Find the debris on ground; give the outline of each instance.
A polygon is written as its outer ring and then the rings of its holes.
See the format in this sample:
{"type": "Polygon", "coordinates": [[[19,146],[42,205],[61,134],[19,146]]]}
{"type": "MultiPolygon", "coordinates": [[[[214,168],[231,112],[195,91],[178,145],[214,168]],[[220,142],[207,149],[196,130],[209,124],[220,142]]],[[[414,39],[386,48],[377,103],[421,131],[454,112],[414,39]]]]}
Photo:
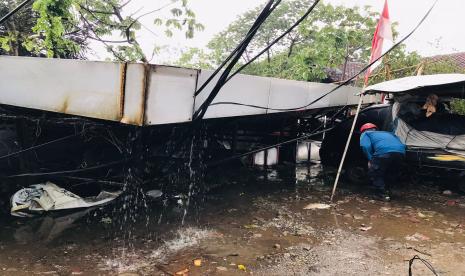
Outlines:
{"type": "Polygon", "coordinates": [[[420,212],[418,212],[417,215],[419,218],[426,218],[428,217],[424,214],[420,212]]]}
{"type": "Polygon", "coordinates": [[[162,191],[158,190],[149,190],[151,191],[147,191],[146,194],[149,198],[153,199],[157,199],[161,197],[162,197],[163,193],[162,191]]]}
{"type": "Polygon", "coordinates": [[[244,225],[245,230],[246,229],[250,229],[259,228],[259,226],[255,224],[251,224],[247,225],[244,225]]]}
{"type": "Polygon", "coordinates": [[[186,276],[188,276],[189,272],[189,268],[188,270],[187,268],[176,272],[175,275],[186,276]]]}
{"type": "Polygon", "coordinates": [[[352,215],[352,217],[356,220],[362,220],[365,218],[363,216],[356,214],[352,215]]]}
{"type": "Polygon", "coordinates": [[[194,262],[193,260],[194,266],[199,267],[203,266],[202,265],[202,260],[200,259],[195,259],[194,262]]]}
{"type": "Polygon", "coordinates": [[[21,217],[28,217],[45,212],[50,211],[68,210],[72,209],[87,208],[104,205],[117,198],[122,192],[120,191],[114,192],[102,191],[96,196],[83,198],[65,189],[58,186],[51,182],[47,182],[44,184],[35,184],[17,191],[11,198],[11,215],[21,217]]]}
{"type": "Polygon", "coordinates": [[[429,241],[430,239],[429,237],[419,233],[415,233],[415,234],[408,236],[405,237],[406,240],[411,241],[429,241]]]}
{"type": "Polygon", "coordinates": [[[367,231],[372,229],[372,226],[370,226],[362,225],[359,229],[362,231],[366,232],[367,231]]]}
{"type": "Polygon", "coordinates": [[[302,209],[306,210],[310,210],[323,209],[327,209],[331,208],[331,206],[327,204],[317,203],[312,203],[307,205],[302,209]]]}
{"type": "Polygon", "coordinates": [[[447,195],[448,196],[452,195],[452,191],[448,190],[444,190],[443,193],[443,195],[447,195]]]}
{"type": "Polygon", "coordinates": [[[111,224],[112,223],[112,219],[108,217],[103,217],[101,220],[102,223],[107,224],[111,224]]]}
{"type": "MultiPolygon", "coordinates": [[[[398,188],[394,192],[396,200],[388,204],[371,201],[370,197],[362,195],[347,188],[344,192],[344,201],[339,201],[331,211],[307,211],[302,208],[310,202],[326,202],[326,193],[309,188],[310,184],[290,190],[277,189],[275,193],[254,193],[248,190],[242,198],[237,201],[238,187],[231,187],[234,192],[212,197],[198,214],[187,216],[185,225],[178,224],[184,211],[173,202],[174,209],[150,208],[150,221],[142,220],[121,232],[120,218],[113,215],[121,207],[115,203],[104,208],[96,208],[84,219],[79,218],[59,234],[48,215],[26,220],[14,220],[3,229],[3,237],[13,236],[12,241],[0,240],[0,268],[13,269],[32,274],[42,274],[47,271],[55,271],[54,274],[69,275],[75,265],[85,275],[118,275],[122,273],[132,273],[136,275],[237,275],[241,274],[266,275],[404,275],[408,269],[406,261],[414,255],[434,256],[431,264],[439,271],[446,271],[451,275],[460,275],[465,269],[465,264],[462,260],[465,250],[465,222],[459,204],[465,204],[465,197],[455,193],[452,197],[443,195],[437,187],[398,188]],[[46,231],[53,233],[54,242],[45,248],[36,241],[49,238],[43,235],[46,231]],[[29,264],[37,261],[37,252],[43,252],[47,259],[39,265],[29,268],[29,264]],[[447,200],[457,201],[457,207],[445,207],[447,200]],[[31,248],[24,252],[24,244],[31,248]],[[131,237],[125,239],[124,232],[131,237]],[[162,224],[158,221],[163,214],[162,224]],[[245,272],[238,265],[244,266],[245,272]]],[[[414,275],[427,275],[426,268],[414,264],[414,275]]],[[[59,225],[72,219],[67,217],[58,219],[59,225]]]]}
{"type": "Polygon", "coordinates": [[[229,270],[225,267],[223,266],[219,266],[215,268],[217,269],[215,270],[223,272],[227,271],[229,270]]]}
{"type": "Polygon", "coordinates": [[[448,200],[446,203],[446,205],[452,207],[452,206],[456,206],[457,205],[457,201],[455,200],[448,200]]]}

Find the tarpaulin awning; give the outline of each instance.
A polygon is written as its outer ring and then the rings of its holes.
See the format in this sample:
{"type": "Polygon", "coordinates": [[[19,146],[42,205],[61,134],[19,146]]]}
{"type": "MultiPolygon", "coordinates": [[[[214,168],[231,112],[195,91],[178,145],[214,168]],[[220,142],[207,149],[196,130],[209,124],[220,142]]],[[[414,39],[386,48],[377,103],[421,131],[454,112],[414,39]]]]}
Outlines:
{"type": "Polygon", "coordinates": [[[363,92],[369,94],[382,93],[411,93],[426,94],[433,93],[439,96],[446,96],[465,97],[465,74],[437,74],[435,75],[427,75],[407,77],[388,81],[369,86],[363,92]]]}

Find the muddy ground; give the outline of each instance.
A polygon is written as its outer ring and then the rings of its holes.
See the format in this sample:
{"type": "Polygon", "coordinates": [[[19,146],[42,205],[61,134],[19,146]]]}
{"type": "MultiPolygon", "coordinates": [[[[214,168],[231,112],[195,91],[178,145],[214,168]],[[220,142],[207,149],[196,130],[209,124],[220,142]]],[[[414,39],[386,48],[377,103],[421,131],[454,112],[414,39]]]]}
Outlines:
{"type": "MultiPolygon", "coordinates": [[[[0,235],[0,275],[7,275],[267,275],[408,275],[409,260],[417,255],[429,262],[439,275],[465,275],[465,197],[453,191],[444,193],[449,188],[438,182],[424,180],[414,185],[404,180],[394,189],[393,202],[387,203],[372,200],[365,186],[343,184],[336,200],[328,209],[303,209],[311,203],[328,203],[334,172],[323,171],[319,166],[303,167],[278,171],[253,171],[241,169],[212,179],[222,185],[204,196],[190,201],[188,211],[185,216],[186,200],[181,198],[162,201],[143,200],[131,207],[126,199],[101,209],[30,219],[16,219],[2,216],[0,235]]],[[[415,261],[412,268],[414,275],[433,275],[421,261],[415,261]]]]}

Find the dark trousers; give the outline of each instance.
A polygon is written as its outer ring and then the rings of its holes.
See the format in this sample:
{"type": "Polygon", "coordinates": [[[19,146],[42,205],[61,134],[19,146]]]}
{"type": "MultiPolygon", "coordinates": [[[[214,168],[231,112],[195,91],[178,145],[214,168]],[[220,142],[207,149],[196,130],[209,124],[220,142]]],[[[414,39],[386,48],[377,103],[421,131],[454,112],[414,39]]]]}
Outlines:
{"type": "Polygon", "coordinates": [[[368,175],[372,183],[374,188],[379,191],[385,191],[387,183],[388,187],[397,181],[400,174],[401,165],[403,164],[404,154],[400,153],[393,152],[377,156],[373,156],[372,160],[369,162],[368,175]]]}

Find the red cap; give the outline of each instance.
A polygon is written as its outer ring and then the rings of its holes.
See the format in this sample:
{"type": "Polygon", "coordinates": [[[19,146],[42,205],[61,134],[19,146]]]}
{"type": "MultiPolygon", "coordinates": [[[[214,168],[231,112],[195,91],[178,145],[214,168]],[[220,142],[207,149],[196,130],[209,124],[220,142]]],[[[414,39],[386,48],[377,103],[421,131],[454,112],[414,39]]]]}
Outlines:
{"type": "Polygon", "coordinates": [[[372,129],[377,129],[377,126],[375,124],[369,123],[367,123],[363,125],[362,126],[360,129],[361,134],[362,133],[367,130],[372,129]]]}

